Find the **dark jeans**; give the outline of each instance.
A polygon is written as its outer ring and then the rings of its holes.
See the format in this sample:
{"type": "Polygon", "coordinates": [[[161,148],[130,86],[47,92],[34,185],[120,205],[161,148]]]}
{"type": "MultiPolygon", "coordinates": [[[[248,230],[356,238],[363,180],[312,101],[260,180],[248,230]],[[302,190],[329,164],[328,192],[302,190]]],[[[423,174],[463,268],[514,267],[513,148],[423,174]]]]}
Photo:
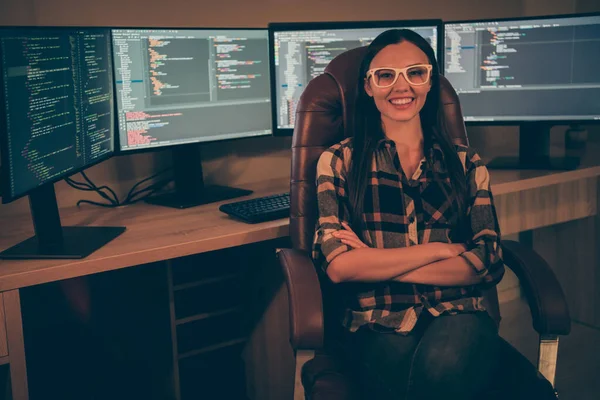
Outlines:
{"type": "Polygon", "coordinates": [[[407,337],[392,332],[386,333],[374,331],[364,326],[355,333],[348,333],[345,345],[347,354],[357,368],[365,399],[415,400],[420,399],[488,399],[517,400],[521,399],[556,400],[552,386],[523,355],[498,335],[496,325],[486,312],[481,312],[433,317],[425,311],[414,329],[407,337]]]}

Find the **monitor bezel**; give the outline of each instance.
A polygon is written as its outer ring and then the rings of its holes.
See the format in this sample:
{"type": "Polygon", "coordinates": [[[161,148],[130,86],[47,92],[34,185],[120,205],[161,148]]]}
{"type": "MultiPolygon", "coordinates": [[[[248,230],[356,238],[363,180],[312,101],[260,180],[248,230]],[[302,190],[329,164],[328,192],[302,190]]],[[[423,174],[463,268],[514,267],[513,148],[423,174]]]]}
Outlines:
{"type": "MultiPolygon", "coordinates": [[[[116,77],[113,81],[114,90],[115,125],[114,156],[124,156],[134,154],[153,152],[157,152],[165,150],[169,150],[176,147],[188,145],[199,145],[215,143],[226,143],[232,141],[238,141],[259,138],[270,137],[273,133],[273,126],[270,132],[263,134],[251,136],[244,136],[233,138],[227,138],[206,140],[192,141],[181,143],[175,143],[136,148],[124,150],[121,147],[121,142],[119,126],[119,112],[117,96],[118,96],[116,77]]],[[[129,26],[127,27],[115,26],[110,27],[111,39],[111,53],[113,64],[113,70],[116,71],[116,57],[114,57],[113,38],[113,30],[167,30],[190,31],[264,31],[267,35],[267,47],[270,48],[270,40],[267,28],[255,27],[167,27],[129,26]]],[[[271,75],[269,70],[269,80],[271,75]]],[[[271,64],[267,63],[269,68],[271,64]]],[[[272,97],[269,101],[272,102],[272,97]]]]}
{"type": "Polygon", "coordinates": [[[277,85],[276,79],[275,62],[274,35],[276,32],[295,31],[306,31],[332,29],[363,29],[387,27],[391,29],[397,28],[426,27],[436,27],[438,31],[438,42],[436,47],[437,57],[437,62],[440,69],[444,67],[444,23],[442,19],[416,19],[414,20],[387,20],[365,21],[339,21],[317,22],[273,22],[268,24],[269,38],[269,58],[271,78],[271,95],[273,136],[280,137],[288,137],[293,135],[294,128],[278,128],[277,123],[277,95],[276,91],[277,85]]]}
{"type": "MultiPolygon", "coordinates": [[[[465,120],[465,125],[472,126],[512,126],[519,125],[523,123],[541,123],[551,125],[574,125],[572,124],[591,125],[600,124],[600,119],[530,119],[514,118],[516,119],[498,121],[492,120],[483,120],[479,121],[465,120]]],[[[444,21],[444,53],[445,51],[445,34],[447,25],[466,23],[476,23],[520,21],[531,21],[549,19],[576,18],[581,17],[600,17],[600,12],[590,12],[588,13],[576,13],[517,17],[501,18],[496,18],[476,19],[462,20],[444,21]]],[[[440,71],[445,75],[445,62],[440,71]]],[[[464,120],[464,112],[463,117],[464,120]]]]}
{"type": "MultiPolygon", "coordinates": [[[[8,133],[7,120],[8,116],[5,107],[5,97],[4,90],[0,90],[0,133],[0,155],[2,162],[0,166],[0,195],[2,198],[1,204],[7,204],[27,196],[33,191],[41,186],[54,184],[68,177],[78,173],[105,161],[113,157],[116,152],[114,140],[115,135],[114,122],[116,120],[115,109],[115,102],[114,91],[111,97],[111,109],[113,113],[113,134],[112,143],[113,147],[112,151],[98,158],[87,164],[69,171],[68,172],[18,194],[12,195],[10,188],[10,177],[13,171],[12,164],[8,161],[9,157],[8,133]]],[[[108,34],[108,56],[112,58],[112,35],[110,27],[93,26],[89,27],[81,26],[0,26],[0,36],[6,31],[21,30],[25,32],[30,31],[68,32],[72,31],[83,30],[90,32],[103,32],[108,34]]],[[[109,74],[112,81],[111,90],[114,90],[114,76],[113,63],[111,58],[110,63],[109,74]]],[[[4,88],[4,74],[0,73],[0,88],[4,88]]],[[[2,48],[0,45],[0,60],[2,57],[2,48]]],[[[0,71],[4,69],[0,67],[0,71]]]]}

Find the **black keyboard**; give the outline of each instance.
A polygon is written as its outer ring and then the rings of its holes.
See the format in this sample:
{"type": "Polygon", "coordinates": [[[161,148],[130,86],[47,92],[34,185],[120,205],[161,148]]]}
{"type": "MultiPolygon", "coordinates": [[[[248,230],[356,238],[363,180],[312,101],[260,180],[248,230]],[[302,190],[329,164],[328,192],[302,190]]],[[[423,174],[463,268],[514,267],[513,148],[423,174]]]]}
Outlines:
{"type": "Polygon", "coordinates": [[[290,198],[288,192],[279,194],[225,204],[219,206],[219,210],[231,216],[248,223],[256,223],[289,217],[290,207],[290,198]]]}

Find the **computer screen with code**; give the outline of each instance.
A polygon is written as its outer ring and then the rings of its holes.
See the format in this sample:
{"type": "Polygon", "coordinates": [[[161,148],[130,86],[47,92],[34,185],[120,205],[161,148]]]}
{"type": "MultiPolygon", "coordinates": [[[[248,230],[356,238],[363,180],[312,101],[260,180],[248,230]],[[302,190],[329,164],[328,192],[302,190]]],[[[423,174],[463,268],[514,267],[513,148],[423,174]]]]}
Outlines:
{"type": "Polygon", "coordinates": [[[110,45],[110,33],[108,29],[66,28],[2,28],[0,32],[0,81],[1,95],[0,125],[2,134],[3,192],[3,201],[6,202],[26,194],[38,186],[61,179],[112,155],[114,143],[113,87],[110,45]]]}
{"type": "Polygon", "coordinates": [[[301,95],[309,81],[323,73],[326,67],[333,58],[348,50],[368,45],[381,33],[387,30],[397,28],[406,28],[415,31],[429,41],[437,55],[438,45],[439,27],[434,24],[426,26],[409,26],[407,21],[394,22],[388,20],[388,24],[375,27],[360,27],[358,22],[354,26],[347,22],[345,26],[316,28],[296,29],[290,28],[284,24],[278,25],[273,23],[270,28],[273,32],[273,56],[275,93],[274,102],[274,112],[276,119],[276,128],[282,130],[290,130],[294,128],[296,108],[301,95]]]}
{"type": "Polygon", "coordinates": [[[272,119],[271,115],[268,52],[268,35],[266,29],[136,29],[113,29],[113,52],[115,67],[120,151],[126,151],[271,134],[272,119]]]}
{"type": "Polygon", "coordinates": [[[559,121],[600,120],[600,75],[597,70],[600,63],[600,15],[537,18],[533,19],[459,22],[445,24],[445,75],[459,95],[465,120],[486,122],[495,121],[559,121]]]}

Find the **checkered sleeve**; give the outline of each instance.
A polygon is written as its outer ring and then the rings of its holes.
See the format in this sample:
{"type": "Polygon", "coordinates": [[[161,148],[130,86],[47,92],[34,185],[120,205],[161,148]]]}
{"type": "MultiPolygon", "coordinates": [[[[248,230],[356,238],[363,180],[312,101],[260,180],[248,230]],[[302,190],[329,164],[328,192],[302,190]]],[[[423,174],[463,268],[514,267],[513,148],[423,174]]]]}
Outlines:
{"type": "Polygon", "coordinates": [[[333,232],[343,229],[341,221],[349,221],[348,200],[346,181],[346,171],[343,160],[343,148],[334,146],[323,153],[319,159],[317,166],[317,185],[318,219],[313,244],[313,260],[325,270],[334,258],[351,249],[338,239],[332,236],[333,232]]]}
{"type": "Polygon", "coordinates": [[[504,273],[504,265],[502,259],[502,253],[500,245],[500,233],[497,216],[490,187],[490,177],[487,169],[477,153],[469,147],[466,152],[465,163],[467,183],[468,206],[467,213],[473,235],[469,249],[461,255],[475,270],[481,276],[483,287],[492,287],[501,280],[504,273]]]}

